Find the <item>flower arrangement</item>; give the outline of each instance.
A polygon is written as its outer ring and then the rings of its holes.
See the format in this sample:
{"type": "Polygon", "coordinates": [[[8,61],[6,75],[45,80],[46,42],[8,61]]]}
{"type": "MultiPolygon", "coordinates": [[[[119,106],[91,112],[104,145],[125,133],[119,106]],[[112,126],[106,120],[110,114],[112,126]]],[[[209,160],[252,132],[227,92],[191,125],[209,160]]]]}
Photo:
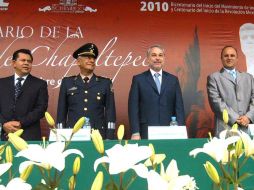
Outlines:
{"type": "Polygon", "coordinates": [[[101,136],[98,130],[93,130],[91,136],[95,147],[98,152],[102,157],[97,159],[94,163],[94,170],[96,171],[99,164],[103,164],[102,165],[107,175],[109,175],[110,181],[105,184],[103,189],[103,182],[104,175],[102,171],[99,171],[92,185],[92,190],[99,190],[104,189],[109,190],[125,190],[129,189],[136,178],[139,177],[146,179],[148,184],[148,190],[193,190],[198,189],[195,182],[194,178],[187,175],[183,176],[179,176],[179,171],[178,170],[176,161],[172,160],[166,170],[164,170],[164,166],[162,162],[166,156],[165,154],[155,154],[154,146],[150,143],[149,146],[138,146],[138,144],[128,144],[127,140],[122,146],[122,139],[124,135],[124,126],[120,125],[117,132],[119,143],[115,145],[111,148],[105,151],[104,150],[104,144],[101,136]],[[129,170],[135,171],[129,179],[125,182],[125,173],[129,170]],[[156,171],[158,165],[162,166],[161,167],[161,172],[159,175],[156,171]],[[116,182],[114,177],[118,174],[119,183],[116,182]]]}
{"type": "MultiPolygon", "coordinates": [[[[136,174],[131,177],[128,182],[124,183],[124,174],[127,170],[132,169],[138,174],[142,176],[142,173],[146,168],[144,164],[140,163],[141,161],[146,159],[150,157],[152,153],[150,148],[147,146],[138,146],[138,144],[128,144],[122,145],[121,142],[124,135],[124,126],[120,125],[117,135],[119,140],[119,144],[114,145],[111,149],[104,151],[104,144],[101,136],[98,130],[92,130],[91,137],[95,147],[98,152],[102,157],[96,160],[94,164],[94,170],[96,171],[99,164],[102,164],[105,170],[110,176],[110,182],[106,184],[105,189],[111,189],[109,190],[115,189],[120,190],[128,189],[137,176],[136,174]],[[119,183],[117,184],[112,176],[118,174],[119,174],[119,183]],[[108,165],[105,164],[108,163],[108,165]]],[[[102,183],[101,181],[103,176],[103,172],[99,172],[92,186],[92,190],[98,190],[102,188],[102,183]],[[101,186],[98,185],[98,183],[101,184],[101,186]]]]}
{"type": "MultiPolygon", "coordinates": [[[[254,142],[249,135],[242,131],[239,131],[236,123],[231,129],[227,129],[220,134],[220,138],[214,137],[210,137],[210,140],[204,144],[203,148],[197,148],[191,151],[189,155],[196,157],[196,155],[202,152],[210,156],[218,165],[220,172],[218,172],[215,166],[211,162],[207,161],[204,165],[206,171],[213,183],[213,189],[226,190],[232,189],[239,190],[243,188],[242,182],[247,178],[253,175],[249,173],[242,173],[241,171],[248,159],[254,155],[254,142]]],[[[228,114],[227,110],[223,110],[223,120],[226,125],[228,122],[228,114]]]]}
{"type": "MultiPolygon", "coordinates": [[[[84,157],[82,152],[76,149],[68,149],[68,147],[74,134],[82,127],[85,120],[84,118],[80,118],[73,128],[71,137],[66,142],[58,141],[51,143],[46,142],[44,137],[42,144],[29,144],[20,137],[22,130],[16,131],[18,132],[8,134],[8,140],[7,144],[10,143],[16,148],[18,152],[15,157],[22,157],[28,159],[19,165],[19,172],[22,180],[15,178],[9,182],[10,183],[15,180],[15,183],[19,183],[23,182],[23,184],[32,187],[24,182],[30,174],[33,167],[34,166],[39,169],[42,178],[40,183],[33,188],[38,189],[52,190],[60,187],[61,178],[63,175],[65,167],[65,159],[68,155],[73,154],[79,155],[75,159],[73,165],[73,173],[69,180],[69,190],[74,190],[76,183],[76,177],[79,171],[80,167],[80,158],[84,157]]],[[[54,120],[48,112],[46,112],[45,115],[47,121],[57,136],[54,120]]],[[[7,163],[11,163],[13,159],[12,152],[10,146],[7,146],[5,150],[6,154],[6,159],[7,163]]],[[[2,145],[1,148],[2,149],[7,145],[2,145]]],[[[9,178],[12,178],[11,173],[9,178]]]]}
{"type": "MultiPolygon", "coordinates": [[[[146,146],[139,146],[137,143],[131,144],[123,140],[124,132],[124,126],[120,125],[117,132],[117,137],[119,141],[111,148],[105,151],[104,142],[98,130],[92,130],[91,134],[91,138],[95,148],[101,157],[95,160],[94,165],[94,171],[101,170],[97,174],[91,187],[91,190],[99,190],[103,189],[110,190],[126,190],[130,189],[134,181],[139,178],[147,183],[147,190],[194,190],[198,189],[194,178],[188,175],[180,175],[176,160],[171,160],[166,169],[163,162],[167,156],[164,154],[156,153],[154,146],[150,144],[146,146]],[[109,181],[104,181],[105,174],[109,176],[109,181]]],[[[5,186],[0,182],[0,189],[5,189],[10,190],[17,189],[28,190],[32,189],[54,190],[61,189],[65,182],[62,180],[64,175],[66,157],[72,154],[77,155],[73,163],[72,173],[64,176],[70,175],[67,182],[69,190],[74,190],[77,184],[77,176],[80,170],[81,160],[84,157],[82,152],[77,149],[68,149],[73,136],[84,124],[85,118],[80,118],[74,127],[70,138],[63,141],[58,140],[49,144],[44,137],[41,144],[29,144],[20,137],[22,130],[8,134],[9,139],[5,144],[0,146],[0,156],[5,154],[5,159],[0,157],[0,177],[9,170],[9,182],[5,186]],[[16,157],[26,159],[19,166],[19,177],[14,177],[15,172],[13,172],[11,167],[14,159],[10,142],[17,151],[16,157]],[[33,187],[26,182],[33,170],[38,170],[41,175],[40,183],[33,187]]],[[[54,120],[47,111],[45,116],[51,130],[58,136],[54,120]]],[[[64,138],[55,138],[59,140],[64,138]]]]}

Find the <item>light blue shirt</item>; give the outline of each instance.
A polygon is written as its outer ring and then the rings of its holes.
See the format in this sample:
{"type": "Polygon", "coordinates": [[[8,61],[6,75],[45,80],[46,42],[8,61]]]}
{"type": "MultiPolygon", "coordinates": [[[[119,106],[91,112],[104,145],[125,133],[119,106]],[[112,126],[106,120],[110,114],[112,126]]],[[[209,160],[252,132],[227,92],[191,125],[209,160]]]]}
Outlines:
{"type": "Polygon", "coordinates": [[[158,72],[153,71],[155,70],[150,69],[150,71],[152,75],[154,80],[155,80],[155,76],[154,75],[155,73],[159,73],[160,74],[158,78],[160,82],[161,85],[162,83],[162,69],[158,72]]]}
{"type": "Polygon", "coordinates": [[[230,71],[232,71],[236,72],[236,69],[235,68],[231,70],[228,69],[224,67],[225,71],[227,71],[230,75],[230,71]]]}

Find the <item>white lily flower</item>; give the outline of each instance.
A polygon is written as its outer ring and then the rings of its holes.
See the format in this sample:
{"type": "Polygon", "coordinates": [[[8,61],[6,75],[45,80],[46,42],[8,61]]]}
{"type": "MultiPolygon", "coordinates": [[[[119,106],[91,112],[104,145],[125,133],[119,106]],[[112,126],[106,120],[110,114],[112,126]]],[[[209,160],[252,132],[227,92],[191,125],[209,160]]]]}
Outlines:
{"type": "Polygon", "coordinates": [[[154,170],[150,170],[147,177],[148,189],[149,190],[168,190],[169,186],[168,182],[161,176],[156,172],[154,170]]]}
{"type": "Polygon", "coordinates": [[[3,163],[5,164],[0,164],[0,176],[6,172],[12,165],[12,163],[3,163]]]}
{"type": "Polygon", "coordinates": [[[164,166],[165,165],[161,164],[161,175],[165,180],[170,181],[173,179],[178,177],[179,171],[178,169],[176,160],[173,159],[169,164],[166,170],[166,173],[164,170],[164,166]]]}
{"type": "Polygon", "coordinates": [[[234,143],[238,141],[241,138],[238,136],[234,136],[224,139],[220,139],[216,137],[215,137],[210,141],[204,144],[203,148],[197,148],[193,150],[188,154],[191,156],[197,157],[196,156],[197,154],[201,152],[208,154],[210,156],[218,162],[220,162],[224,163],[228,162],[228,151],[227,149],[229,145],[234,143]]]}
{"type": "Polygon", "coordinates": [[[4,185],[0,185],[0,190],[15,190],[19,189],[26,190],[31,190],[32,188],[32,186],[24,181],[20,178],[14,178],[7,184],[6,188],[4,185]]]}
{"type": "Polygon", "coordinates": [[[132,168],[137,174],[139,177],[143,178],[147,178],[148,172],[148,168],[144,165],[146,164],[139,163],[141,164],[134,165],[132,168]]]}
{"type": "Polygon", "coordinates": [[[241,130],[233,129],[227,129],[222,131],[221,131],[219,135],[219,138],[222,139],[226,139],[228,135],[233,136],[240,136],[240,135],[242,131],[241,130]]]}
{"type": "MultiPolygon", "coordinates": [[[[138,146],[138,144],[126,144],[123,146],[119,144],[114,145],[112,148],[105,151],[107,155],[100,158],[95,161],[94,166],[94,168],[95,172],[97,168],[100,163],[109,163],[109,173],[112,174],[117,174],[121,172],[124,172],[130,169],[134,169],[138,174],[142,173],[141,170],[142,171],[145,171],[144,166],[140,165],[138,167],[137,164],[141,161],[150,157],[152,153],[151,149],[147,146],[138,146]],[[139,168],[141,171],[139,171],[138,172],[139,168]]],[[[147,173],[147,172],[142,176],[145,177],[147,173]]]]}
{"type": "Polygon", "coordinates": [[[188,176],[190,175],[182,175],[184,176],[179,176],[179,182],[180,180],[183,185],[184,189],[188,190],[192,190],[199,189],[196,184],[196,182],[194,178],[195,177],[188,176]]]}
{"type": "Polygon", "coordinates": [[[181,175],[183,176],[179,176],[175,178],[171,181],[170,180],[168,190],[194,190],[199,189],[196,185],[196,183],[193,177],[191,177],[188,175],[181,175]]]}
{"type": "Polygon", "coordinates": [[[196,183],[193,177],[191,177],[188,175],[179,176],[179,171],[178,169],[176,160],[173,159],[169,164],[165,172],[163,163],[162,165],[161,163],[161,176],[168,184],[168,190],[180,190],[185,189],[192,190],[197,189],[196,184],[196,183]]]}
{"type": "Polygon", "coordinates": [[[161,176],[153,170],[149,171],[147,179],[148,185],[148,190],[188,190],[195,190],[199,188],[196,185],[196,183],[193,177],[188,176],[190,175],[177,176],[171,180],[169,181],[168,181],[162,176],[161,176]]]}
{"type": "Polygon", "coordinates": [[[249,135],[246,133],[242,131],[240,135],[244,145],[244,148],[245,156],[248,157],[254,154],[254,139],[251,139],[249,135]]]}
{"type": "Polygon", "coordinates": [[[65,146],[65,142],[55,142],[50,144],[45,148],[37,144],[34,144],[28,145],[28,148],[21,151],[17,153],[16,157],[24,157],[30,160],[31,161],[26,161],[20,164],[19,171],[21,174],[25,168],[32,164],[34,164],[38,165],[47,169],[49,169],[52,167],[56,168],[57,170],[62,171],[65,167],[65,158],[70,154],[77,154],[81,156],[83,159],[83,153],[76,149],[69,149],[64,151],[65,146]]]}

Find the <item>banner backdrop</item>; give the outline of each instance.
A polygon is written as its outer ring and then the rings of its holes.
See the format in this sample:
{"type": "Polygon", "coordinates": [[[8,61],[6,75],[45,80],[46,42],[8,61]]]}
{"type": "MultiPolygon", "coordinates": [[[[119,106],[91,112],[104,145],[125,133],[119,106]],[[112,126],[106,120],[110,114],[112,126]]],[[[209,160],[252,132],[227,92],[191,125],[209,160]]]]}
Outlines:
{"type": "MultiPolygon", "coordinates": [[[[166,49],[166,63],[164,69],[179,78],[183,94],[189,137],[206,137],[209,131],[213,132],[213,114],[208,104],[206,88],[206,79],[209,74],[221,69],[220,52],[225,45],[232,45],[238,49],[239,59],[238,70],[254,73],[254,58],[254,26],[254,3],[250,0],[235,1],[231,0],[204,0],[177,0],[173,1],[165,0],[151,1],[133,0],[129,1],[121,0],[34,0],[0,0],[0,77],[5,77],[13,74],[11,63],[12,52],[20,48],[28,48],[32,50],[34,57],[32,74],[47,81],[50,96],[48,111],[55,117],[56,113],[59,89],[62,77],[76,75],[80,72],[72,56],[73,51],[85,43],[92,42],[98,46],[100,53],[96,63],[95,74],[113,79],[117,113],[117,125],[125,124],[127,128],[127,138],[129,138],[128,109],[127,105],[132,76],[148,69],[146,62],[146,51],[150,45],[161,44],[166,49]]],[[[44,121],[43,128],[44,135],[48,135],[48,130],[44,121]]]]}

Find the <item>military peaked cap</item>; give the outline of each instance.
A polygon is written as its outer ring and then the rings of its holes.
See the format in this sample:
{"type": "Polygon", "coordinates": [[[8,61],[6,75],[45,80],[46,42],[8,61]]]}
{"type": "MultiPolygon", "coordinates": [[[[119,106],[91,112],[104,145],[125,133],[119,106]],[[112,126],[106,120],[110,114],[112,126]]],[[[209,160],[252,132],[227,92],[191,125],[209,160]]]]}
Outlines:
{"type": "Polygon", "coordinates": [[[98,55],[98,49],[96,45],[92,43],[88,43],[84,45],[79,48],[73,53],[73,57],[76,59],[80,56],[90,56],[95,58],[96,59],[98,55]]]}

